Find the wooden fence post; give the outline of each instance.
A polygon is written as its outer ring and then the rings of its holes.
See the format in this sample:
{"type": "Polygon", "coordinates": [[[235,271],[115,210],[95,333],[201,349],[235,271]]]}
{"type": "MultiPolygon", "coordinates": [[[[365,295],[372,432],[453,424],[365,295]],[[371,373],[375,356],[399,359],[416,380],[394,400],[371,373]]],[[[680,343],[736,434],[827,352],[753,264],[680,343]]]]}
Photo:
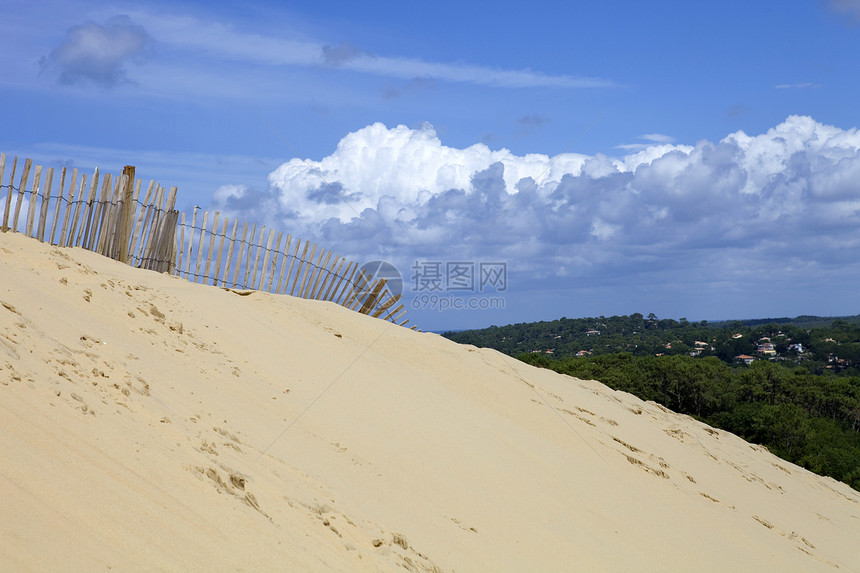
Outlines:
{"type": "Polygon", "coordinates": [[[125,187],[122,192],[120,218],[119,241],[119,255],[118,260],[126,264],[130,264],[129,253],[129,246],[133,225],[133,216],[135,211],[134,207],[133,196],[136,168],[132,165],[126,165],[123,169],[123,174],[125,177],[125,187]]]}

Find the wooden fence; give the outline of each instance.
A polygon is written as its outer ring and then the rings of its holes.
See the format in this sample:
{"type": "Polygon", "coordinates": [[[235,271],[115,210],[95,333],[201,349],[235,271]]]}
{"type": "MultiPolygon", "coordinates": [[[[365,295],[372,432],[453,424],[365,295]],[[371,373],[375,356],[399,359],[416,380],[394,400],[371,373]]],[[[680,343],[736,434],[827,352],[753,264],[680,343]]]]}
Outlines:
{"type": "Polygon", "coordinates": [[[387,288],[385,279],[374,279],[360,268],[358,264],[308,241],[280,233],[262,226],[252,225],[249,232],[248,224],[222,217],[217,210],[212,214],[195,210],[189,224],[183,212],[176,233],[176,275],[191,281],[225,287],[258,290],[318,300],[332,301],[356,311],[404,325],[405,305],[397,304],[401,296],[392,294],[387,288]]]}
{"type": "Polygon", "coordinates": [[[33,166],[30,159],[25,160],[16,186],[17,156],[12,161],[7,185],[3,185],[6,169],[6,154],[0,154],[0,208],[2,212],[2,232],[13,231],[62,247],[81,247],[137,267],[177,275],[193,282],[233,289],[256,290],[334,302],[353,310],[406,326],[404,304],[398,304],[401,295],[389,292],[385,279],[374,279],[353,262],[309,242],[287,235],[253,225],[248,233],[248,224],[224,218],[216,211],[210,220],[208,211],[199,216],[196,208],[188,224],[185,213],[174,210],[177,187],[167,190],[152,180],[141,197],[142,181],[135,178],[135,168],[127,165],[121,175],[101,174],[97,168],[90,178],[74,169],[61,168],[56,195],[52,189],[56,173],[53,167],[33,166]]]}

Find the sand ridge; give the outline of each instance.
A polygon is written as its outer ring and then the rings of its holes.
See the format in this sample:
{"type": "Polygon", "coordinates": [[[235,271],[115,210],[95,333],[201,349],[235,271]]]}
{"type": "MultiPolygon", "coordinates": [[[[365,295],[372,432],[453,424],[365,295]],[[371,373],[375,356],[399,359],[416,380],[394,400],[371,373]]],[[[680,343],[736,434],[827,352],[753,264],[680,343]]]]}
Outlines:
{"type": "Polygon", "coordinates": [[[534,368],[493,351],[458,345],[433,334],[418,333],[329,304],[261,293],[235,292],[131,268],[80,249],[60,249],[11,233],[0,235],[0,423],[1,569],[19,571],[165,570],[450,571],[602,571],[737,570],[842,571],[859,570],[860,495],[843,484],[814,475],[736,437],[599,384],[534,368]]]}

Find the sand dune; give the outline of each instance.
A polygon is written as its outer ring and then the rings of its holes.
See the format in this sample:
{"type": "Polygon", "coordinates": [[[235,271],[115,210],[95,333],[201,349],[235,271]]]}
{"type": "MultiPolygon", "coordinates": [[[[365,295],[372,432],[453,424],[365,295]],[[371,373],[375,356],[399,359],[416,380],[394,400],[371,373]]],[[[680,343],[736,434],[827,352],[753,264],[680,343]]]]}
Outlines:
{"type": "Polygon", "coordinates": [[[492,351],[457,345],[436,335],[418,333],[326,303],[195,285],[169,276],[131,268],[80,249],[58,249],[9,232],[0,236],[0,568],[10,571],[514,571],[860,571],[860,494],[843,484],[810,473],[736,437],[598,384],[539,370],[492,351]]]}

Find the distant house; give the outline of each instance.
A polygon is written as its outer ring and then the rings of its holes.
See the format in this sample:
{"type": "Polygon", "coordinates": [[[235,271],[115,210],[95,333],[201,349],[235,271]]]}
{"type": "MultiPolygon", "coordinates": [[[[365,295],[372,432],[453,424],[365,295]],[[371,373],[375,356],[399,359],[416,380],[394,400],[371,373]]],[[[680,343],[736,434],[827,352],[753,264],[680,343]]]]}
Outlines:
{"type": "Polygon", "coordinates": [[[589,336],[596,335],[600,335],[600,331],[595,329],[591,329],[586,331],[586,335],[589,336]]]}
{"type": "Polygon", "coordinates": [[[753,356],[745,355],[741,354],[743,355],[735,356],[736,360],[741,361],[743,361],[746,365],[750,365],[756,358],[753,356]]]}
{"type": "Polygon", "coordinates": [[[734,339],[738,339],[743,337],[743,334],[739,333],[736,333],[732,335],[733,340],[734,339]]]}
{"type": "MultiPolygon", "coordinates": [[[[695,348],[690,352],[690,356],[697,356],[701,355],[702,351],[708,347],[708,343],[700,341],[694,341],[695,348]]],[[[713,348],[710,349],[713,350],[713,348]]]]}
{"type": "Polygon", "coordinates": [[[581,350],[576,353],[576,354],[577,357],[581,357],[591,355],[592,353],[591,351],[585,350],[581,350]]]}
{"type": "Polygon", "coordinates": [[[768,342],[760,343],[757,348],[757,352],[764,355],[769,356],[774,356],[777,354],[773,344],[769,342],[767,338],[768,342]]]}

